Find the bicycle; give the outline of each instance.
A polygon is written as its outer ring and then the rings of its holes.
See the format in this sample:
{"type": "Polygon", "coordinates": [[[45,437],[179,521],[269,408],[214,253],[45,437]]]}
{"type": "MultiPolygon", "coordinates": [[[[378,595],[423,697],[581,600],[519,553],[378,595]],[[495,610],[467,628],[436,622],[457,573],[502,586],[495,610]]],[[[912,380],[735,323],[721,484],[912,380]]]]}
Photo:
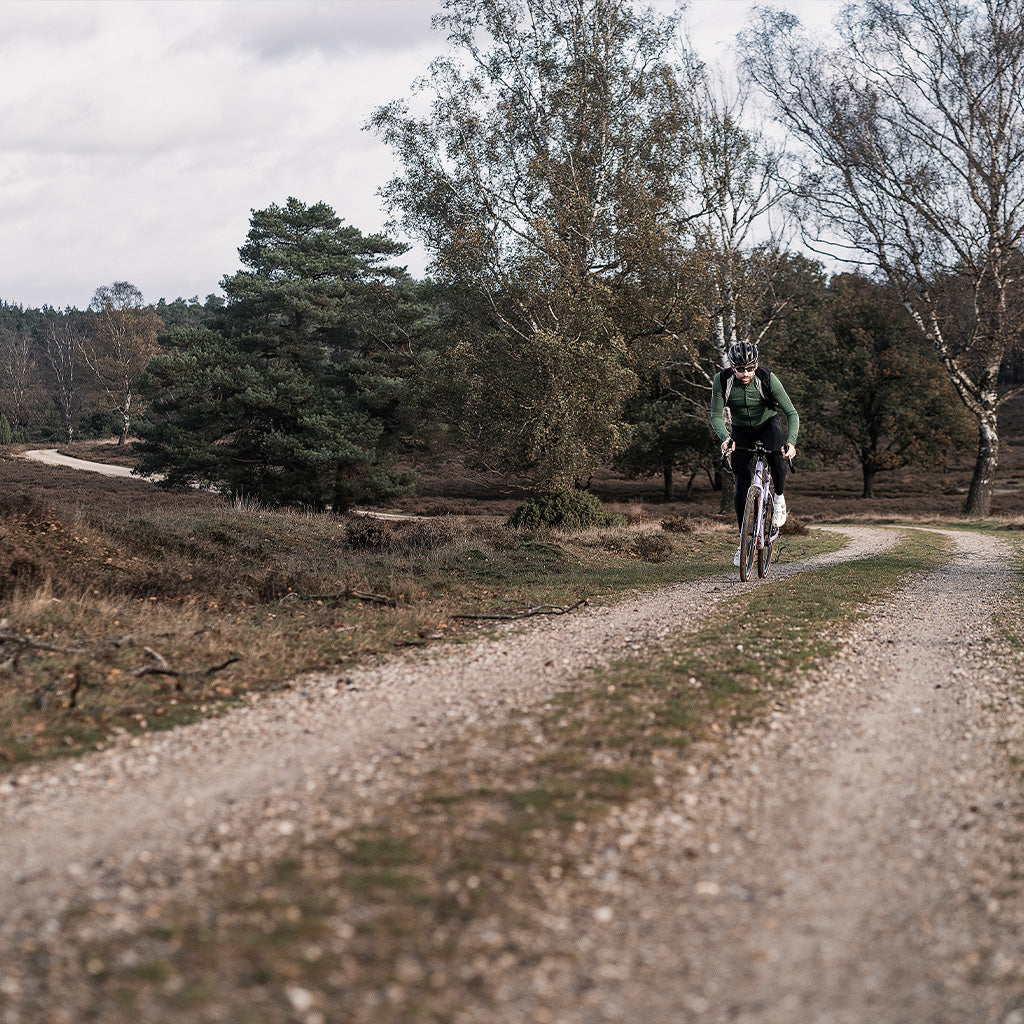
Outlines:
{"type": "Polygon", "coordinates": [[[751,578],[751,572],[756,558],[758,578],[766,577],[772,565],[779,530],[774,526],[775,492],[768,462],[769,451],[758,440],[752,448],[733,448],[733,452],[738,451],[749,452],[755,457],[750,486],[747,493],[740,535],[740,579],[744,582],[751,578]]]}

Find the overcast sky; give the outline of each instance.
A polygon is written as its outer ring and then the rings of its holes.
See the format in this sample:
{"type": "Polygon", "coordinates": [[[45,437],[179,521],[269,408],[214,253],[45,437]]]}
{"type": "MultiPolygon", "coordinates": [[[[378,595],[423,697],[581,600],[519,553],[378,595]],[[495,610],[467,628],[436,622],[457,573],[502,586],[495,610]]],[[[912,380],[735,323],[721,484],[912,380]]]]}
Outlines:
{"type": "MultiPolygon", "coordinates": [[[[307,203],[326,201],[348,223],[367,233],[381,230],[387,217],[376,192],[395,172],[390,152],[363,126],[374,107],[406,94],[444,42],[429,26],[440,0],[22,0],[0,0],[0,300],[25,306],[86,307],[98,285],[131,280],[150,302],[219,292],[219,279],[238,268],[237,248],[244,242],[251,211],[294,196],[307,203]]],[[[692,0],[688,20],[697,50],[705,60],[716,60],[745,22],[751,0],[692,0]]],[[[815,24],[825,24],[838,5],[830,0],[769,0],[815,24]]],[[[416,277],[423,274],[426,256],[416,248],[402,260],[416,277]]],[[[658,0],[652,5],[670,11],[673,0],[658,0]]]]}

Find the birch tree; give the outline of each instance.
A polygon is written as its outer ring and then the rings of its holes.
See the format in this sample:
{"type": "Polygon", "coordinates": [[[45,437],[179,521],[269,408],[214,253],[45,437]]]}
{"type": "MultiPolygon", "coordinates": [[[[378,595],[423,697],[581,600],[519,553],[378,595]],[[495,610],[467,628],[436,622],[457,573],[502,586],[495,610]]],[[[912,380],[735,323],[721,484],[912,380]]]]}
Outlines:
{"type": "Polygon", "coordinates": [[[923,336],[933,345],[959,398],[978,423],[978,449],[965,509],[968,514],[989,514],[999,456],[997,410],[1021,388],[1000,386],[1000,367],[1021,340],[1021,245],[1024,234],[1024,0],[866,0],[847,7],[837,24],[839,43],[830,47],[811,40],[791,14],[762,10],[760,24],[744,33],[745,69],[773,100],[780,121],[801,146],[803,213],[820,227],[817,237],[835,240],[832,252],[876,266],[884,273],[923,336]]]}
{"type": "Polygon", "coordinates": [[[737,341],[761,342],[775,318],[784,312],[789,298],[776,292],[773,268],[784,258],[780,226],[769,224],[768,216],[778,208],[788,189],[781,175],[782,152],[761,133],[748,127],[745,96],[737,94],[731,97],[706,74],[695,94],[694,121],[696,128],[696,192],[702,208],[690,223],[696,250],[707,269],[710,288],[710,313],[718,369],[728,365],[728,348],[737,341]]]}
{"type": "Polygon", "coordinates": [[[53,314],[44,329],[42,345],[45,362],[49,369],[53,387],[52,396],[58,415],[64,440],[69,443],[73,440],[75,423],[81,399],[81,353],[89,341],[81,323],[81,315],[68,310],[63,314],[53,314]]]}
{"type": "Polygon", "coordinates": [[[29,424],[34,406],[32,388],[37,362],[37,353],[30,330],[24,327],[0,329],[0,391],[5,411],[15,430],[26,430],[29,424]]]}
{"type": "Polygon", "coordinates": [[[118,412],[122,425],[118,444],[125,445],[131,426],[131,419],[137,399],[137,384],[148,363],[157,350],[156,341],[161,322],[153,309],[144,305],[141,290],[127,281],[118,281],[97,288],[89,308],[94,315],[90,335],[81,350],[83,357],[104,393],[118,412]]]}

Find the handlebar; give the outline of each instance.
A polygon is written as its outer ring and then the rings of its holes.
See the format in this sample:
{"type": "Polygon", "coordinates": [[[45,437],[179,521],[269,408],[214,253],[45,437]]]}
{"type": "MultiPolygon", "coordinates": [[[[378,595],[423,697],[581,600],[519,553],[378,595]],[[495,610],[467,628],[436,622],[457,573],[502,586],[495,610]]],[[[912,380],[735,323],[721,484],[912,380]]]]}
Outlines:
{"type": "MultiPolygon", "coordinates": [[[[734,445],[733,448],[723,455],[723,462],[731,469],[731,461],[730,457],[733,452],[745,452],[753,454],[774,455],[778,455],[782,454],[782,449],[774,450],[768,450],[759,440],[754,447],[743,447],[734,445]]],[[[791,471],[795,469],[792,457],[785,457],[791,471]]]]}

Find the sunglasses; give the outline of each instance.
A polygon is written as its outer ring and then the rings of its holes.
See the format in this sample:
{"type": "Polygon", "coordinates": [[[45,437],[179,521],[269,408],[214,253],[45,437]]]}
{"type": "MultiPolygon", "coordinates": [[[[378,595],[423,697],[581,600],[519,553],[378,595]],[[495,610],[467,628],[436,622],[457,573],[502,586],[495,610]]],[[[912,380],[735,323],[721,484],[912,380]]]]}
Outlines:
{"type": "Polygon", "coordinates": [[[751,373],[755,371],[757,367],[757,364],[753,364],[748,366],[737,366],[733,365],[733,370],[738,373],[751,373]]]}

